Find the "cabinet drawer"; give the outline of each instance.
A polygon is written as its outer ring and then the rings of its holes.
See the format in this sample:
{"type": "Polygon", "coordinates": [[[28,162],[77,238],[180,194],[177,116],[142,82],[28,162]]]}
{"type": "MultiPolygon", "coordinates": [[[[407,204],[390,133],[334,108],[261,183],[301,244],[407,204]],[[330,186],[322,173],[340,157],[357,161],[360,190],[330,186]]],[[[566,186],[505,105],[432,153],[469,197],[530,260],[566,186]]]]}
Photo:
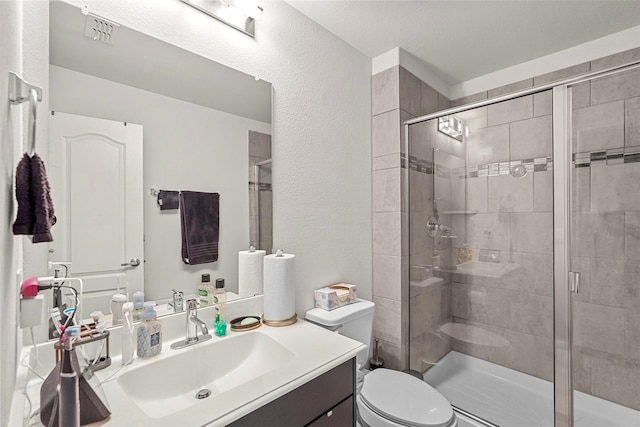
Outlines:
{"type": "Polygon", "coordinates": [[[354,398],[353,395],[348,398],[317,419],[308,426],[310,427],[346,427],[355,425],[354,410],[354,398]]]}
{"type": "Polygon", "coordinates": [[[264,406],[250,413],[230,424],[230,426],[237,427],[243,426],[252,427],[258,426],[263,427],[301,427],[307,425],[336,406],[348,397],[354,395],[354,377],[355,357],[336,367],[322,375],[306,383],[264,406]]]}

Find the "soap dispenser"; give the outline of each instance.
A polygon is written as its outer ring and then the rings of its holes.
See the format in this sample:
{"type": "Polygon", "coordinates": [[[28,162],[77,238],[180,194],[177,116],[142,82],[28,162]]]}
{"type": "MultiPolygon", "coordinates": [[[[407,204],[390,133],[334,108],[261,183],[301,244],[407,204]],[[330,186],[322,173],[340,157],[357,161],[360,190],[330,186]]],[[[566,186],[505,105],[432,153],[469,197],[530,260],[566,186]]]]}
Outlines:
{"type": "Polygon", "coordinates": [[[157,314],[154,309],[155,301],[148,301],[144,303],[144,311],[142,314],[142,321],[137,330],[137,355],[141,358],[146,358],[154,356],[161,352],[162,344],[162,325],[157,319],[157,314]]]}

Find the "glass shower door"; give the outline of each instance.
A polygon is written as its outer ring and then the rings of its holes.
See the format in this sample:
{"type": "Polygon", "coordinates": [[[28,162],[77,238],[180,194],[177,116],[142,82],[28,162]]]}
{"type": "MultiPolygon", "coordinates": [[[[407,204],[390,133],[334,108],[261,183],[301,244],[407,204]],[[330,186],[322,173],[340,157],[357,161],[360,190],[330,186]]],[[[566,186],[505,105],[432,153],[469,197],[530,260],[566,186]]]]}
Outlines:
{"type": "Polygon", "coordinates": [[[469,130],[456,138],[445,132],[440,118],[409,125],[410,265],[410,367],[424,374],[425,381],[442,393],[463,417],[475,417],[486,421],[488,425],[528,427],[553,426],[554,401],[553,370],[553,188],[551,91],[547,91],[457,113],[444,119],[458,123],[454,128],[469,130]]]}
{"type": "Polygon", "coordinates": [[[567,90],[567,115],[571,155],[569,159],[571,186],[570,222],[570,265],[571,277],[579,276],[570,295],[572,307],[572,370],[574,426],[640,426],[640,67],[569,86],[567,90]]]}

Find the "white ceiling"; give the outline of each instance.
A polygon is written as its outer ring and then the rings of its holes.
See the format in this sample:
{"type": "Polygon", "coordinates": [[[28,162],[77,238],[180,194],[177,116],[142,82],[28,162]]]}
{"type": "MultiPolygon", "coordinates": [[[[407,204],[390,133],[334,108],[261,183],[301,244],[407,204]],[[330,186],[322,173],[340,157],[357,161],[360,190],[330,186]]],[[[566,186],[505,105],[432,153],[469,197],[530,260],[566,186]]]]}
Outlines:
{"type": "Polygon", "coordinates": [[[620,0],[538,1],[515,0],[507,1],[371,1],[349,0],[330,1],[306,0],[286,0],[294,7],[372,59],[398,46],[419,58],[441,79],[450,86],[540,57],[554,53],[640,24],[640,1],[624,1],[620,0]]]}

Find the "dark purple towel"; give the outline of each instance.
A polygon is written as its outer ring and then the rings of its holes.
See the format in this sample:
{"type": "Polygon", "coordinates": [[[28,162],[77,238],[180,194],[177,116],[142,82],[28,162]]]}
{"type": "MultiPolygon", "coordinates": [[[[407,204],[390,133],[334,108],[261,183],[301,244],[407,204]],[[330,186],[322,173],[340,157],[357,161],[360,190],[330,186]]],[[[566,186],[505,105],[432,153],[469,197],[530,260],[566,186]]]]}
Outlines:
{"type": "Polygon", "coordinates": [[[50,231],[56,220],[44,163],[36,153],[31,158],[25,153],[16,170],[16,198],[18,202],[18,212],[12,231],[16,235],[33,235],[32,243],[51,242],[53,239],[50,231]]]}
{"type": "Polygon", "coordinates": [[[218,258],[219,224],[219,194],[187,191],[180,191],[180,208],[182,239],[182,258],[185,263],[191,265],[215,262],[218,258]]]}

